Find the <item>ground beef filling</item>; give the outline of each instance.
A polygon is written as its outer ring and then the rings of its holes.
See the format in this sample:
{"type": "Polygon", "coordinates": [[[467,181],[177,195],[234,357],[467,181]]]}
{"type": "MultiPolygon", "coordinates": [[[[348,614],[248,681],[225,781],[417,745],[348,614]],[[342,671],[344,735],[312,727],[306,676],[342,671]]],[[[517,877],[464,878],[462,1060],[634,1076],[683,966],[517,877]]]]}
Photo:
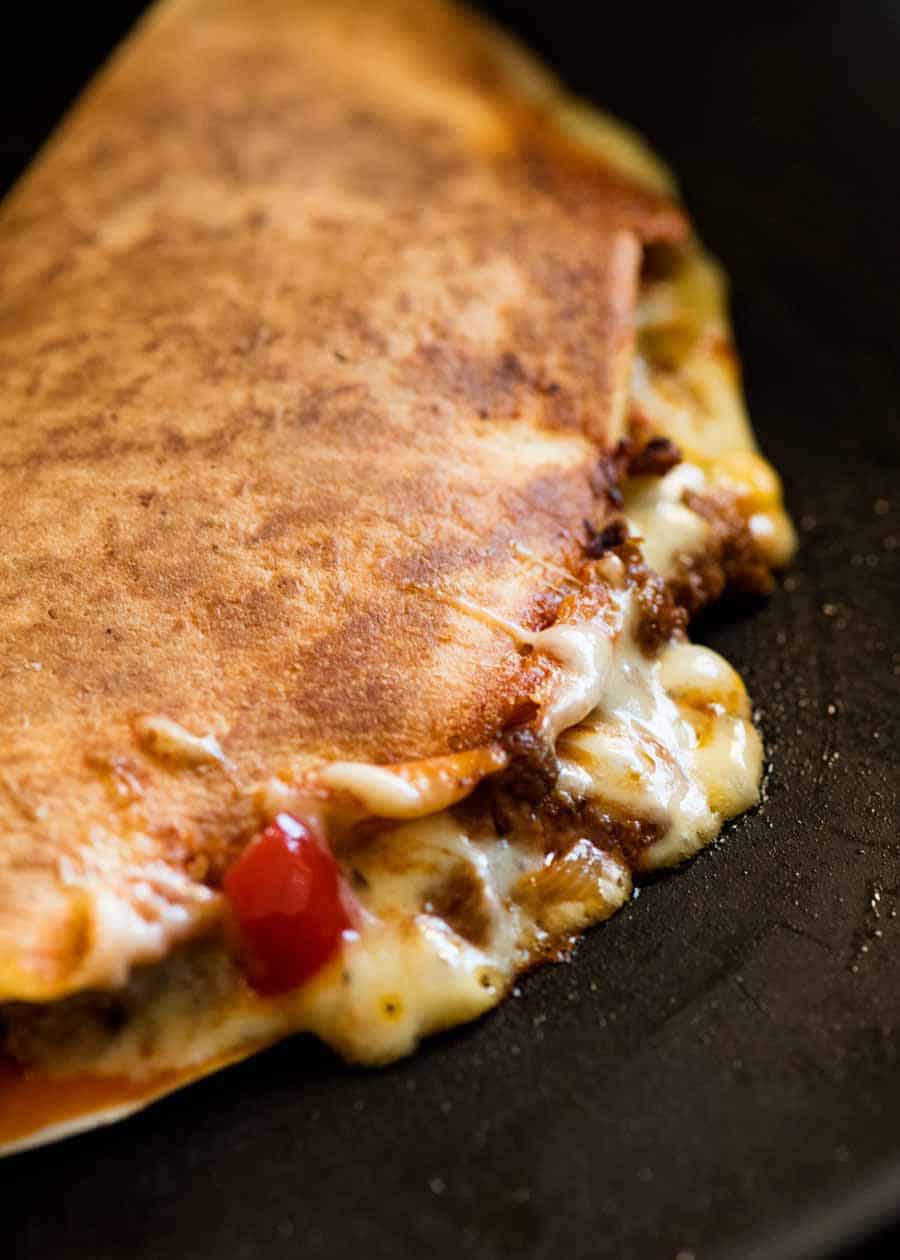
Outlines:
{"type": "Polygon", "coordinates": [[[747,523],[730,494],[726,492],[703,494],[689,491],[684,494],[684,504],[705,519],[712,526],[709,547],[700,554],[683,554],[678,558],[675,572],[668,584],[676,603],[691,617],[707,604],[716,600],[728,588],[740,594],[763,595],[770,593],[773,587],[773,578],[747,523]]]}
{"type": "Polygon", "coordinates": [[[470,864],[461,861],[437,884],[427,892],[423,905],[423,910],[440,918],[460,936],[478,946],[484,946],[490,939],[492,924],[490,909],[485,893],[483,882],[470,864]]]}
{"type": "Polygon", "coordinates": [[[662,476],[682,460],[681,451],[668,437],[652,436],[647,425],[638,417],[632,416],[629,436],[619,440],[613,449],[599,458],[592,474],[592,487],[597,497],[613,510],[622,508],[624,501],[620,483],[625,477],[648,476],[662,476]]]}
{"type": "MultiPolygon", "coordinates": [[[[576,930],[602,914],[600,886],[603,874],[603,855],[615,857],[635,873],[643,868],[645,851],[662,837],[664,826],[658,820],[626,815],[600,799],[572,800],[556,790],[561,767],[554,748],[538,731],[536,705],[528,705],[501,738],[510,760],[505,771],[484,781],[455,811],[473,836],[505,838],[542,859],[517,882],[509,895],[543,935],[527,945],[534,959],[565,954],[576,930]],[[573,925],[572,905],[583,906],[583,924],[573,925]]],[[[666,582],[645,563],[639,542],[629,537],[626,523],[617,513],[623,502],[618,482],[625,476],[664,475],[681,457],[668,439],[624,441],[597,466],[597,488],[612,511],[602,529],[585,522],[584,567],[572,579],[583,590],[567,597],[587,605],[602,595],[597,566],[609,555],[616,555],[636,596],[638,619],[635,632],[640,649],[651,658],[673,639],[683,638],[688,619],[728,588],[747,594],[766,594],[772,587],[771,573],[733,497],[726,492],[685,493],[684,503],[711,525],[711,541],[702,554],[681,554],[674,575],[666,582]]],[[[85,1060],[112,1038],[162,981],[167,967],[199,956],[205,966],[189,965],[207,989],[221,970],[221,942],[191,945],[167,963],[138,969],[127,987],[116,995],[88,993],[46,1005],[12,1003],[0,1009],[0,1046],[18,1062],[37,1063],[55,1056],[60,1043],[68,1043],[85,1060]]],[[[491,909],[483,881],[469,864],[461,861],[427,892],[423,907],[476,947],[489,945],[492,929],[491,909]]],[[[534,611],[533,619],[540,627],[554,622],[566,600],[557,593],[534,611]]],[[[197,877],[215,877],[226,859],[224,853],[207,866],[197,877]]]]}

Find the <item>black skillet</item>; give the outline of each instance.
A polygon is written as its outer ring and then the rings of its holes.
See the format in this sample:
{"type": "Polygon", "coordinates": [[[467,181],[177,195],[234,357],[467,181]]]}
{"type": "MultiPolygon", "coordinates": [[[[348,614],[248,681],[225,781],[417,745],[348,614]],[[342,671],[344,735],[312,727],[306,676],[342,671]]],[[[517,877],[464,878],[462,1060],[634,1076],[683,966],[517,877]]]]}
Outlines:
{"type": "MultiPolygon", "coordinates": [[[[700,632],[744,672],[759,706],[772,766],[764,805],[687,868],[647,886],[633,905],[582,943],[574,963],[537,972],[495,1016],[429,1043],[416,1059],[377,1073],[347,1069],[314,1042],[298,1039],[178,1095],[125,1123],[0,1165],[0,1253],[37,1260],[71,1257],[197,1260],[443,1258],[657,1257],[704,1260],[848,1255],[846,1249],[900,1215],[900,837],[897,822],[900,642],[898,638],[900,253],[896,232],[900,117],[900,6],[827,2],[609,7],[507,2],[494,6],[582,91],[641,128],[675,169],[703,237],[728,266],[751,407],[761,442],[783,473],[802,541],[797,564],[770,604],[718,613],[700,632]]],[[[3,178],[11,180],[96,63],[142,5],[122,2],[108,17],[83,4],[3,13],[3,178]]],[[[882,1235],[879,1255],[900,1253],[897,1233],[882,1235]]]]}

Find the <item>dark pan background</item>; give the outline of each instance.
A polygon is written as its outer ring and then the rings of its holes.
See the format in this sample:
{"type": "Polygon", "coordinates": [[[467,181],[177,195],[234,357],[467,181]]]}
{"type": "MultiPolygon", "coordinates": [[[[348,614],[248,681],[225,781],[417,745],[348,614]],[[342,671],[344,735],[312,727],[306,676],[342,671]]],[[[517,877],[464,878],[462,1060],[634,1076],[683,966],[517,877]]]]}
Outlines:
{"type": "MultiPolygon", "coordinates": [[[[687,868],[647,887],[629,909],[585,939],[572,965],[541,970],[495,1016],[429,1043],[417,1059],[377,1073],[346,1069],[314,1042],[297,1039],[166,1101],[125,1124],[2,1164],[2,1254],[38,1258],[284,1260],[630,1257],[706,1260],[900,1254],[900,1119],[900,835],[898,831],[900,454],[900,249],[897,234],[900,144],[900,6],[875,2],[614,6],[536,2],[495,7],[581,90],[640,128],[675,168],[701,233],[732,274],[734,316],[757,433],[784,477],[802,541],[798,563],[770,604],[718,613],[701,634],[744,672],[759,706],[772,765],[764,805],[687,868]]],[[[10,182],[141,4],[5,7],[0,70],[1,184],[10,182]]]]}

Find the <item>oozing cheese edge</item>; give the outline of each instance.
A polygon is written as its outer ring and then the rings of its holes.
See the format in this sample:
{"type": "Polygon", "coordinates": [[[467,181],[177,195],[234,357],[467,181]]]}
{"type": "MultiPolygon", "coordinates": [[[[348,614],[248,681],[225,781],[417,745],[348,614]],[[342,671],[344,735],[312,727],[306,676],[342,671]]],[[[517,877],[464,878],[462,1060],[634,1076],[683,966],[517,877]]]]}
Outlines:
{"type": "MultiPolygon", "coordinates": [[[[349,935],[339,957],[293,995],[263,1000],[250,992],[220,939],[200,943],[134,975],[132,1014],[117,1035],[71,1043],[43,1064],[48,1072],[86,1071],[149,1080],[168,1069],[187,1074],[298,1030],[311,1030],[350,1059],[379,1064],[410,1052],[423,1035],[473,1018],[497,1003],[523,967],[553,941],[613,914],[631,895],[631,871],[621,858],[582,839],[554,863],[503,835],[470,832],[449,806],[463,795],[463,775],[432,785],[430,774],[398,780],[380,767],[332,766],[333,787],[353,791],[399,819],[353,859],[368,888],[361,900],[368,916],[362,931],[349,935]],[[476,945],[428,909],[430,890],[453,870],[471,871],[480,884],[489,932],[476,945]],[[552,896],[524,895],[541,884],[552,896]]],[[[675,641],[650,660],[636,646],[634,597],[624,590],[616,598],[614,624],[557,626],[536,635],[519,628],[520,636],[561,665],[561,685],[544,721],[563,764],[558,791],[658,822],[658,837],[640,854],[639,868],[649,870],[682,860],[713,839],[724,822],[756,801],[763,754],[741,679],[723,659],[706,648],[675,641]]],[[[633,394],[656,430],[676,440],[687,459],[662,478],[639,478],[625,486],[625,514],[652,568],[667,576],[682,554],[701,554],[710,537],[710,523],[683,503],[684,492],[729,489],[771,562],[784,562],[794,545],[775,474],[757,452],[740,400],[733,364],[720,354],[721,284],[716,268],[700,253],[691,253],[676,274],[645,297],[639,315],[644,328],[674,328],[693,302],[694,333],[678,374],[662,372],[642,350],[636,356],[633,394]]]]}
{"type": "MultiPolygon", "coordinates": [[[[470,1019],[496,1004],[520,970],[560,938],[611,915],[631,896],[631,871],[618,854],[595,848],[587,837],[577,842],[575,855],[551,861],[508,835],[469,829],[449,808],[388,827],[353,853],[352,865],[367,922],[346,940],[339,959],[297,991],[278,999],[261,999],[249,992],[230,957],[217,940],[180,953],[137,979],[131,1016],[115,1036],[98,1044],[91,1036],[53,1055],[47,1070],[64,1072],[89,1065],[92,1073],[140,1075],[186,1068],[301,1029],[314,1032],[351,1060],[380,1064],[410,1052],[423,1035],[470,1019]],[[431,891],[460,870],[480,883],[487,936],[476,945],[454,931],[429,905],[431,891]],[[543,882],[544,892],[530,895],[543,882]]],[[[559,793],[659,822],[659,838],[642,852],[640,866],[647,870],[683,859],[717,835],[722,822],[756,801],[762,751],[741,679],[721,657],[704,647],[674,641],[652,660],[635,643],[637,612],[632,591],[621,590],[603,626],[580,625],[528,636],[536,648],[561,659],[557,709],[550,711],[562,766],[559,793]]],[[[357,768],[362,791],[370,789],[370,767],[357,768]]],[[[353,786],[353,767],[344,766],[340,785],[353,786]]]]}

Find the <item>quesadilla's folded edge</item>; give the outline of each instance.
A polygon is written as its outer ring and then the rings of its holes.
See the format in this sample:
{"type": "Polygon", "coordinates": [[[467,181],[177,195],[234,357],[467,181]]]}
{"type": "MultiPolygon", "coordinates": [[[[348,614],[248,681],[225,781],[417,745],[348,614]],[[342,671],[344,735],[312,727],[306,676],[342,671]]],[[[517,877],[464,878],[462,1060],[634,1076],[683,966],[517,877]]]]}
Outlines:
{"type": "Polygon", "coordinates": [[[23,1073],[0,1066],[0,1095],[3,1099],[3,1108],[0,1112],[0,1157],[16,1154],[118,1122],[185,1086],[254,1055],[271,1043],[265,1042],[242,1046],[239,1050],[181,1072],[166,1072],[163,1077],[137,1083],[116,1078],[61,1078],[55,1082],[34,1074],[23,1073]]]}
{"type": "MultiPolygon", "coordinates": [[[[117,1104],[112,1102],[102,1110],[81,1115],[48,1127],[1,1148],[5,1154],[118,1119],[188,1082],[253,1053],[261,1047],[253,1045],[235,1054],[217,1058],[185,1073],[159,1087],[151,1087],[137,1099],[117,1104]]],[[[631,174],[630,164],[643,165],[642,178],[651,183],[659,178],[653,165],[647,165],[641,148],[624,132],[620,133],[614,124],[600,124],[600,130],[590,139],[590,123],[586,122],[587,116],[579,109],[571,125],[588,145],[597,142],[603,160],[625,159],[622,168],[624,173],[631,174]]],[[[790,546],[786,544],[781,547],[781,560],[786,559],[790,546]]]]}

